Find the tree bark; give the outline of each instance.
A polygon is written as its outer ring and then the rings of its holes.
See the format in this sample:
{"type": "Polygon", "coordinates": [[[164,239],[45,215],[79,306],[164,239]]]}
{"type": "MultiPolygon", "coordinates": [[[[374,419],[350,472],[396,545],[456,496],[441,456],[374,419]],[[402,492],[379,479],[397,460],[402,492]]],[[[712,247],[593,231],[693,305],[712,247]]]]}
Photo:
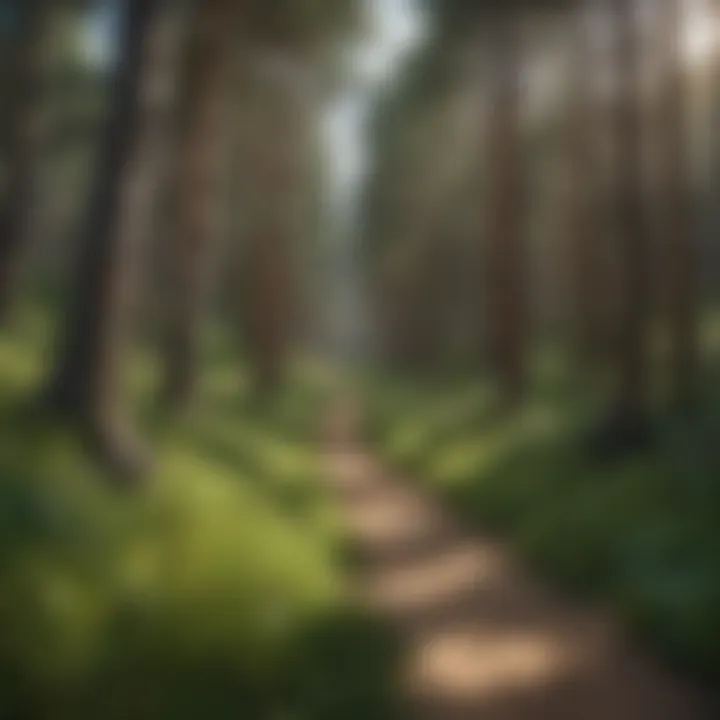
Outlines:
{"type": "Polygon", "coordinates": [[[593,78],[592,33],[586,0],[578,0],[574,20],[574,29],[569,57],[571,71],[570,140],[571,163],[570,210],[568,241],[569,279],[568,297],[571,303],[572,343],[575,357],[583,364],[594,363],[599,359],[608,340],[605,293],[609,290],[603,286],[603,262],[599,251],[598,174],[600,169],[596,149],[595,116],[593,78]]]}
{"type": "Polygon", "coordinates": [[[161,144],[170,98],[168,87],[174,65],[173,45],[163,34],[165,13],[171,12],[170,3],[163,0],[128,0],[119,30],[118,60],[114,78],[113,103],[105,134],[98,171],[76,262],[72,301],[69,306],[47,395],[50,406],[62,416],[78,424],[83,438],[96,456],[112,470],[125,474],[137,474],[145,467],[145,458],[123,412],[123,368],[140,251],[144,243],[157,180],[157,149],[161,144]]]}
{"type": "Polygon", "coordinates": [[[649,259],[642,187],[642,113],[639,93],[640,79],[640,61],[637,4],[626,0],[612,0],[614,54],[617,101],[615,113],[615,210],[618,235],[614,244],[618,255],[619,291],[618,341],[616,351],[617,383],[613,405],[611,424],[619,437],[631,442],[645,433],[648,386],[647,330],[649,285],[649,259]]]}
{"type": "Polygon", "coordinates": [[[187,55],[180,110],[180,123],[172,205],[171,234],[167,250],[169,277],[169,297],[166,305],[167,321],[165,344],[165,373],[164,400],[173,409],[180,409],[192,399],[199,377],[201,339],[200,335],[216,232],[217,188],[219,175],[218,136],[221,130],[219,114],[226,70],[230,59],[228,42],[231,38],[233,0],[205,0],[197,6],[194,28],[187,55]]]}
{"type": "Polygon", "coordinates": [[[253,367],[256,389],[260,395],[274,392],[281,382],[287,362],[288,343],[290,332],[291,307],[290,303],[291,291],[290,287],[292,275],[287,256],[286,238],[279,232],[260,232],[251,240],[246,257],[245,282],[246,287],[245,304],[245,338],[247,342],[246,351],[253,367]]]}
{"type": "Polygon", "coordinates": [[[521,220],[522,182],[522,162],[520,150],[520,29],[517,14],[509,10],[495,22],[492,41],[493,92],[488,131],[488,142],[493,192],[490,203],[485,254],[485,314],[486,348],[490,369],[499,387],[501,407],[511,408],[523,398],[526,380],[527,291],[525,268],[526,255],[521,220]]]}
{"type": "Polygon", "coordinates": [[[46,67],[46,45],[53,16],[53,3],[49,0],[24,0],[18,14],[18,26],[15,31],[7,62],[5,110],[0,135],[2,157],[6,166],[6,183],[0,202],[0,321],[6,321],[15,290],[19,283],[33,219],[37,181],[36,166],[43,134],[43,117],[42,98],[46,67]]]}
{"type": "Polygon", "coordinates": [[[248,222],[241,270],[242,288],[239,313],[244,346],[254,377],[255,389],[261,397],[273,394],[281,385],[302,314],[298,272],[300,254],[298,242],[302,235],[301,209],[307,207],[307,201],[309,124],[313,119],[303,84],[302,59],[272,54],[255,58],[253,71],[258,93],[252,102],[257,111],[244,160],[251,174],[247,183],[248,222]]]}
{"type": "Polygon", "coordinates": [[[666,74],[660,118],[662,147],[660,151],[663,164],[661,173],[664,223],[666,231],[666,262],[670,339],[671,377],[671,393],[673,405],[680,407],[691,404],[695,396],[697,376],[699,331],[698,323],[696,258],[691,217],[691,197],[685,160],[687,156],[686,87],[681,43],[683,24],[683,8],[680,0],[662,0],[662,33],[666,64],[662,69],[666,74]]]}

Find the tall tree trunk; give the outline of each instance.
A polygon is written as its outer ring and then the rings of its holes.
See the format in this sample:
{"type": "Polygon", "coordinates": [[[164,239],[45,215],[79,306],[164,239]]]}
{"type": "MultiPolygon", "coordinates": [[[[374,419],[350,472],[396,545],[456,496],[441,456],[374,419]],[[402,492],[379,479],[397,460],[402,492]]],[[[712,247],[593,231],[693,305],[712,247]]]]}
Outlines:
{"type": "Polygon", "coordinates": [[[568,294],[571,304],[573,349],[578,360],[585,363],[596,361],[608,339],[604,295],[608,290],[603,285],[602,258],[599,252],[598,215],[598,172],[600,168],[596,151],[595,114],[593,79],[594,69],[592,50],[593,38],[588,1],[578,0],[574,20],[574,28],[569,56],[571,78],[570,131],[571,172],[569,234],[568,232],[569,283],[568,294]]]}
{"type": "MultiPolygon", "coordinates": [[[[710,145],[710,176],[711,180],[709,191],[710,216],[709,223],[709,237],[706,241],[707,248],[704,254],[710,266],[707,273],[703,273],[703,283],[709,283],[712,303],[720,298],[720,242],[717,242],[717,237],[720,233],[720,209],[717,202],[717,194],[720,189],[720,134],[714,131],[710,145]]],[[[712,56],[712,72],[711,117],[716,128],[720,126],[720,42],[716,42],[714,52],[712,56]]],[[[714,22],[716,27],[720,27],[720,2],[714,2],[710,10],[710,22],[714,22]]]]}
{"type": "Polygon", "coordinates": [[[526,255],[521,217],[522,176],[522,160],[520,152],[520,25],[516,12],[507,11],[496,23],[492,40],[493,92],[488,131],[488,142],[493,191],[490,204],[485,259],[486,270],[484,279],[487,294],[485,300],[486,346],[490,368],[499,386],[501,406],[509,408],[518,403],[524,394],[526,379],[527,292],[525,268],[526,255]]]}
{"type": "Polygon", "coordinates": [[[307,157],[309,124],[312,120],[303,86],[303,58],[272,53],[255,58],[253,71],[258,92],[254,103],[257,111],[246,159],[251,175],[252,192],[247,193],[249,216],[243,261],[243,289],[240,312],[245,349],[254,375],[255,389],[261,396],[275,393],[283,379],[301,315],[301,298],[297,271],[300,256],[298,241],[302,234],[301,209],[307,207],[306,185],[309,179],[307,157]]]}
{"type": "Polygon", "coordinates": [[[663,166],[661,175],[664,223],[666,230],[666,277],[669,303],[672,401],[677,406],[686,406],[693,401],[696,389],[698,354],[698,311],[696,293],[697,275],[690,207],[691,202],[687,163],[687,136],[686,115],[687,110],[684,59],[682,55],[683,19],[683,3],[679,0],[662,0],[662,35],[666,64],[662,69],[666,74],[662,105],[660,112],[662,149],[660,149],[663,166]]]}
{"type": "Polygon", "coordinates": [[[261,395],[273,393],[279,386],[286,368],[294,318],[296,295],[294,286],[293,259],[291,252],[293,235],[298,229],[289,222],[288,199],[298,190],[293,177],[288,176],[285,166],[288,152],[287,140],[271,132],[268,138],[258,142],[274,144],[275,148],[267,150],[270,157],[261,158],[258,163],[253,163],[259,191],[255,199],[254,218],[246,238],[246,251],[244,255],[243,286],[241,309],[245,349],[254,372],[255,390],[261,395]]]}
{"type": "Polygon", "coordinates": [[[119,31],[119,44],[113,91],[114,105],[110,113],[95,185],[80,245],[73,286],[74,296],[69,308],[48,392],[49,405],[63,416],[78,423],[83,437],[93,452],[113,470],[126,474],[136,474],[144,468],[144,458],[136,438],[130,431],[122,407],[123,383],[122,373],[138,258],[150,217],[157,177],[157,152],[161,144],[170,98],[167,90],[174,64],[173,45],[164,34],[166,13],[171,12],[170,0],[127,0],[119,31]]]}
{"type": "Polygon", "coordinates": [[[218,140],[222,92],[228,67],[233,0],[205,0],[197,5],[194,29],[188,50],[182,92],[179,134],[176,159],[174,198],[172,204],[171,236],[168,240],[169,290],[165,344],[165,377],[164,398],[168,405],[178,410],[192,399],[199,373],[202,320],[216,233],[217,189],[219,175],[218,140]]]}
{"type": "Polygon", "coordinates": [[[0,202],[0,320],[5,321],[22,269],[23,259],[29,239],[35,206],[36,180],[36,167],[43,131],[42,93],[46,66],[46,45],[53,16],[53,0],[24,0],[17,4],[17,23],[9,55],[4,61],[7,67],[2,125],[0,136],[2,159],[5,165],[5,187],[0,202]]]}
{"type": "Polygon", "coordinates": [[[615,205],[617,236],[614,243],[618,256],[617,269],[619,276],[619,303],[617,357],[617,384],[610,423],[618,440],[632,444],[645,433],[648,389],[647,334],[649,283],[649,259],[642,187],[642,115],[639,91],[640,85],[639,21],[637,3],[626,0],[612,0],[615,74],[616,81],[615,140],[615,205]]]}

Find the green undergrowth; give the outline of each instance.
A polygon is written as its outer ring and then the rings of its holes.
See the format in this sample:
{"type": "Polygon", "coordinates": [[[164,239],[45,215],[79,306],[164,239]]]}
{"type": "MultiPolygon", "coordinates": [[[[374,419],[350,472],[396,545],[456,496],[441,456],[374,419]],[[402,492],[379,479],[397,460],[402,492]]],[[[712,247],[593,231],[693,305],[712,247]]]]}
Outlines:
{"type": "MultiPolygon", "coordinates": [[[[301,371],[274,401],[258,401],[243,389],[242,371],[230,360],[215,359],[198,402],[186,418],[171,425],[161,420],[147,398],[139,419],[148,443],[155,447],[156,467],[144,488],[121,490],[84,457],[68,430],[48,422],[28,403],[46,367],[42,327],[30,321],[0,337],[0,719],[66,720],[159,719],[337,720],[393,717],[393,641],[389,630],[348,602],[343,566],[344,540],[322,486],[315,444],[318,414],[323,400],[317,372],[301,371]]],[[[138,388],[151,376],[140,364],[138,388]]]]}
{"type": "Polygon", "coordinates": [[[428,488],[442,496],[472,526],[507,539],[532,566],[571,592],[609,604],[671,664],[715,685],[720,677],[720,425],[720,381],[706,388],[703,404],[692,417],[657,416],[654,442],[648,450],[620,462],[590,457],[583,439],[599,415],[598,400],[556,381],[540,386],[519,414],[504,420],[491,417],[488,390],[482,383],[461,380],[421,381],[384,377],[371,380],[367,394],[367,432],[388,463],[415,474],[428,488]]]}

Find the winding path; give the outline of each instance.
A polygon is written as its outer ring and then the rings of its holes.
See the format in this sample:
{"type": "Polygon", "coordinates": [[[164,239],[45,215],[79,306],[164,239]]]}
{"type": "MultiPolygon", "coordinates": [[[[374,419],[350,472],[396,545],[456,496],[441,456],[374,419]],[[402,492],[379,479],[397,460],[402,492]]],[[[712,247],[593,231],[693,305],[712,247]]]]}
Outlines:
{"type": "Polygon", "coordinates": [[[652,664],[651,660],[634,647],[601,612],[575,606],[544,586],[520,567],[502,545],[469,533],[435,501],[416,487],[385,472],[358,441],[352,411],[339,405],[330,420],[326,440],[327,473],[363,558],[356,582],[364,600],[395,623],[403,643],[402,674],[409,718],[413,720],[709,720],[716,716],[697,693],[652,664]]]}

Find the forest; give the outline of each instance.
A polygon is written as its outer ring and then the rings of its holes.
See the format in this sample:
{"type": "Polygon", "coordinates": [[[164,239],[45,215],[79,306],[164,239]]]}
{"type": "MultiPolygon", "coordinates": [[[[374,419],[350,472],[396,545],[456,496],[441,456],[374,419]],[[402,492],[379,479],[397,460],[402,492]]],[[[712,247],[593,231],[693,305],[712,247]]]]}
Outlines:
{"type": "Polygon", "coordinates": [[[720,3],[707,0],[0,0],[0,720],[713,720],[720,711],[720,348],[720,3]]]}

